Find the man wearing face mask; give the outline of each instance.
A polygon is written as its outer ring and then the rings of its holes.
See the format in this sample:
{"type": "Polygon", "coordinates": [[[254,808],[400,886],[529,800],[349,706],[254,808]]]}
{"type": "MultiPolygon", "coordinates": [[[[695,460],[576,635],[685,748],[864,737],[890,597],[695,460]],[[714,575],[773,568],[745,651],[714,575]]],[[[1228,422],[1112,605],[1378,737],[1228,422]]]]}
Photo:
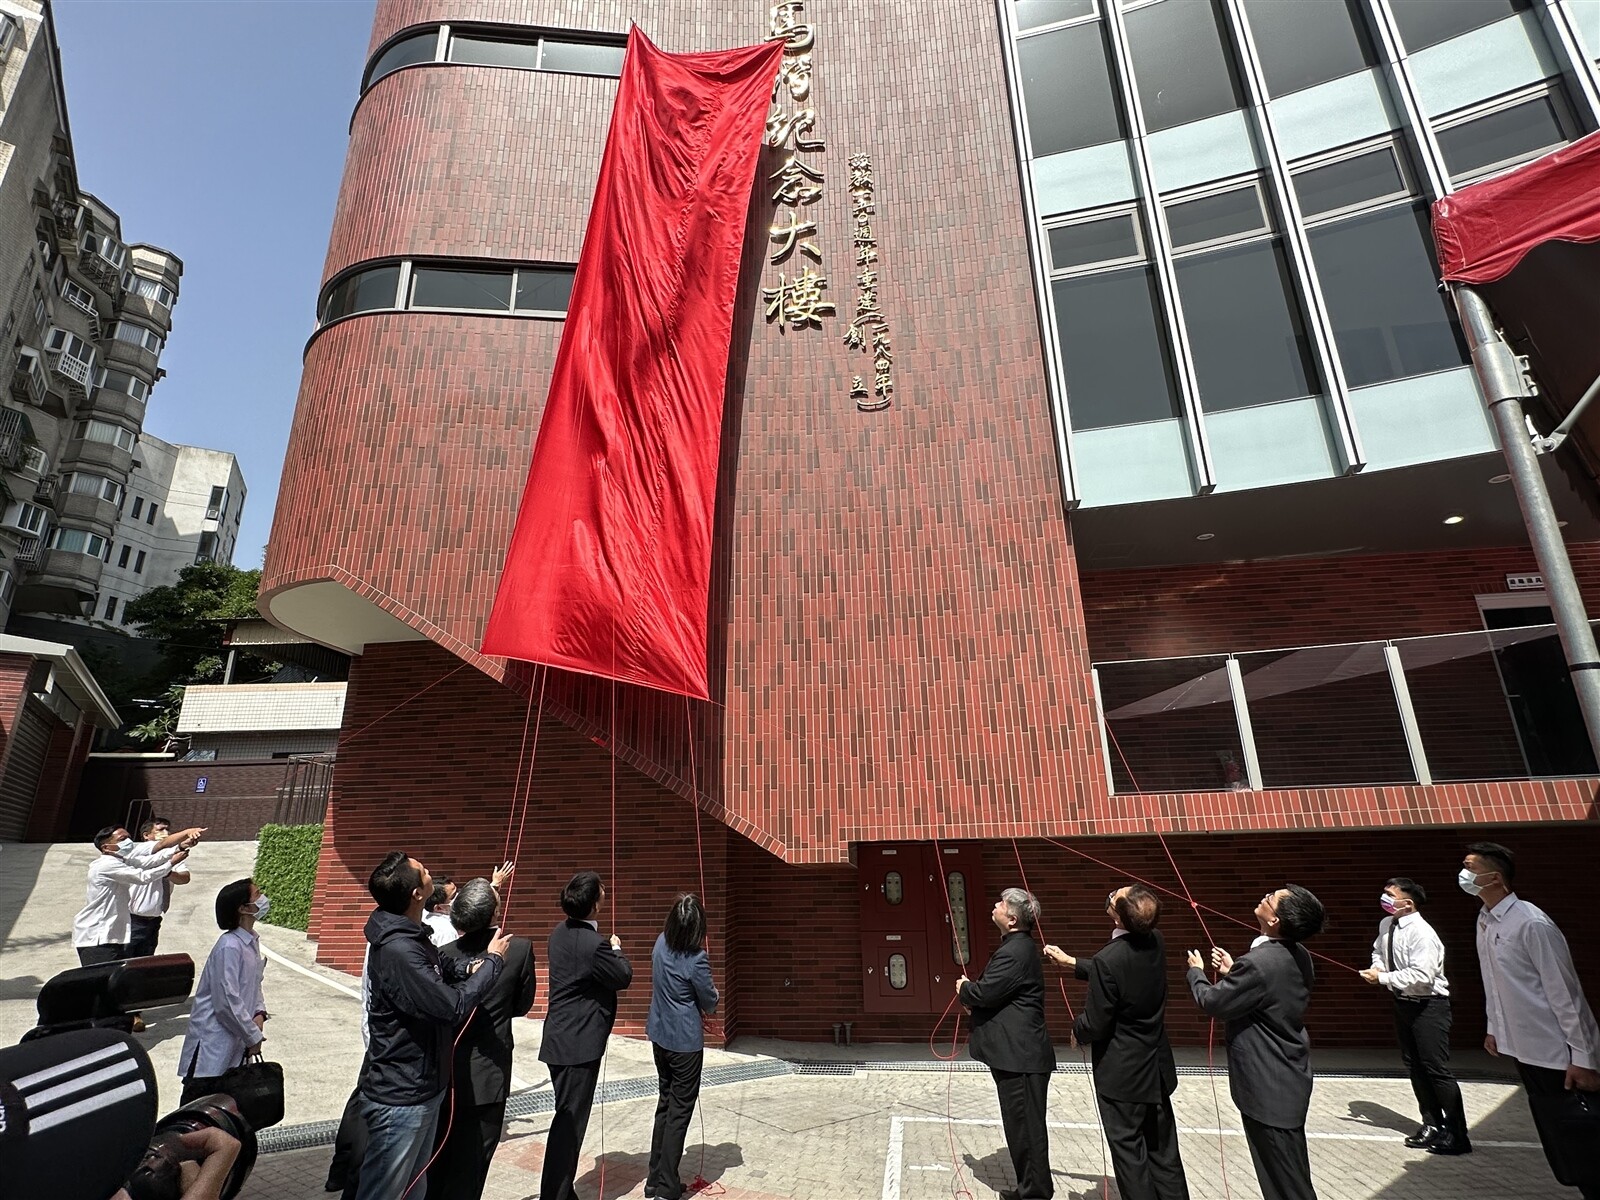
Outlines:
{"type": "Polygon", "coordinates": [[[1600,1029],[1582,991],[1566,940],[1549,916],[1511,891],[1516,870],[1515,855],[1504,846],[1485,842],[1469,845],[1457,882],[1463,891],[1481,901],[1476,940],[1486,999],[1488,1033],[1484,1045],[1491,1054],[1513,1059],[1528,1094],[1534,1122],[1556,1180],[1578,1188],[1585,1200],[1600,1200],[1600,1159],[1589,1146],[1573,1147],[1560,1126],[1559,1115],[1566,1091],[1600,1092],[1600,1029]]]}
{"type": "Polygon", "coordinates": [[[131,933],[129,897],[131,887],[161,879],[187,858],[188,848],[205,831],[191,828],[157,841],[152,858],[129,858],[136,844],[123,827],[105,827],[91,839],[99,854],[88,870],[86,903],[74,919],[72,941],[82,966],[91,966],[124,958],[131,933]]]}
{"type": "Polygon", "coordinates": [[[1441,1155],[1458,1155],[1472,1152],[1460,1089],[1448,1067],[1451,1018],[1448,982],[1444,973],[1444,946],[1437,934],[1417,909],[1428,899],[1423,885],[1404,876],[1388,880],[1379,901],[1385,913],[1373,946],[1371,967],[1361,972],[1362,979],[1393,992],[1397,1036],[1422,1117],[1423,1127],[1406,1139],[1406,1146],[1441,1155]]]}

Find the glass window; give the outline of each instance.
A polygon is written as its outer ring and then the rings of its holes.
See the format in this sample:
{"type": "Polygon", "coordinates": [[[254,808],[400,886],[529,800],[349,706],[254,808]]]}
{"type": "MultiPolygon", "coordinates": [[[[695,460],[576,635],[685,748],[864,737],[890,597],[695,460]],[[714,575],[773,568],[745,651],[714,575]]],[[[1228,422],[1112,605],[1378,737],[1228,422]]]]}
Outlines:
{"type": "Polygon", "coordinates": [[[142,573],[142,569],[145,563],[146,557],[146,552],[142,550],[137,553],[134,568],[135,573],[142,573]]]}
{"type": "Polygon", "coordinates": [[[75,472],[66,475],[67,490],[73,494],[93,496],[120,505],[122,498],[122,486],[114,480],[89,473],[75,472]]]}
{"type": "Polygon", "coordinates": [[[142,514],[144,503],[143,498],[135,497],[133,503],[130,515],[132,519],[138,519],[142,514]]]}
{"type": "Polygon", "coordinates": [[[1033,155],[1038,157],[1118,140],[1127,136],[1120,102],[1114,93],[1108,51],[1101,22],[1091,22],[1019,40],[1018,49],[1023,94],[1033,155]]]}
{"type": "Polygon", "coordinates": [[[1148,129],[1154,132],[1237,109],[1244,102],[1213,0],[1163,0],[1126,13],[1129,48],[1137,86],[1148,129]]]}
{"type": "Polygon", "coordinates": [[[114,596],[106,597],[103,615],[105,619],[110,620],[115,619],[118,602],[118,598],[114,596]]]}
{"type": "Polygon", "coordinates": [[[442,308],[510,312],[512,277],[509,271],[483,271],[418,266],[414,268],[411,306],[417,308],[442,308]]]}
{"type": "Polygon", "coordinates": [[[1449,301],[1441,294],[1425,208],[1407,205],[1310,229],[1308,233],[1312,255],[1335,332],[1336,345],[1350,386],[1355,387],[1456,367],[1468,361],[1450,313],[1449,301]]]}
{"type": "Polygon", "coordinates": [[[963,871],[948,872],[946,881],[952,926],[952,956],[956,964],[964,965],[971,960],[971,947],[966,885],[963,871]]]}
{"type": "Polygon", "coordinates": [[[166,286],[155,280],[129,272],[124,279],[126,290],[130,293],[152,301],[164,307],[171,307],[174,298],[172,293],[166,286]]]}
{"type": "Polygon", "coordinates": [[[904,899],[903,877],[900,872],[894,871],[886,872],[883,888],[883,892],[886,903],[892,906],[900,905],[904,899]]]}
{"type": "Polygon", "coordinates": [[[341,280],[331,289],[325,302],[322,320],[326,323],[359,312],[395,308],[400,270],[399,265],[388,265],[360,271],[341,280]]]}
{"type": "Polygon", "coordinates": [[[1406,194],[1408,189],[1392,147],[1386,146],[1367,153],[1299,172],[1293,176],[1293,185],[1303,213],[1307,218],[1393,196],[1406,194]]]}
{"type": "Polygon", "coordinates": [[[547,39],[543,40],[540,67],[546,70],[616,77],[620,75],[625,51],[623,46],[547,39]]]}
{"type": "Polygon", "coordinates": [[[1091,15],[1095,12],[1094,0],[1016,0],[1012,6],[1018,30],[1026,30],[1091,15]]]}
{"type": "Polygon", "coordinates": [[[1147,266],[1061,280],[1052,283],[1072,425],[1083,430],[1173,418],[1178,412],[1177,393],[1152,270],[1147,266]]]}
{"type": "Polygon", "coordinates": [[[77,424],[76,435],[79,439],[113,445],[120,449],[132,452],[136,436],[130,431],[105,421],[85,420],[77,424]]]}
{"type": "Polygon", "coordinates": [[[1287,0],[1244,0],[1244,5],[1270,94],[1280,96],[1359,71],[1373,64],[1376,59],[1356,0],[1318,0],[1314,3],[1294,3],[1287,0]]]}
{"type": "Polygon", "coordinates": [[[148,508],[146,516],[146,524],[153,526],[157,517],[158,505],[152,501],[148,508]]]}
{"type": "Polygon", "coordinates": [[[529,269],[519,269],[516,274],[515,306],[518,311],[534,311],[567,312],[574,279],[574,271],[553,271],[529,269]]]}
{"type": "Polygon", "coordinates": [[[1406,48],[1413,52],[1493,23],[1529,6],[1527,0],[1390,0],[1393,14],[1406,48]]]}
{"type": "Polygon", "coordinates": [[[900,991],[908,986],[908,975],[907,960],[904,954],[896,953],[889,957],[887,967],[887,976],[891,987],[900,991]]]}
{"type": "Polygon", "coordinates": [[[1176,274],[1192,351],[1202,407],[1207,411],[1225,411],[1310,395],[1318,391],[1306,333],[1279,241],[1273,239],[1176,260],[1176,274]]]}
{"type": "Polygon", "coordinates": [[[1169,228],[1175,248],[1266,230],[1267,225],[1257,188],[1253,185],[1168,205],[1166,211],[1169,228]]]}
{"type": "Polygon", "coordinates": [[[539,65],[539,47],[537,41],[514,41],[467,36],[453,35],[450,40],[449,60],[456,63],[536,69],[539,65]]]}
{"type": "Polygon", "coordinates": [[[153,331],[129,322],[118,322],[113,329],[113,338],[137,346],[150,352],[160,354],[163,343],[161,337],[153,331]]]}
{"type": "Polygon", "coordinates": [[[66,330],[57,328],[51,330],[47,342],[47,349],[84,362],[92,361],[94,350],[87,342],[66,330]]]}
{"type": "Polygon", "coordinates": [[[438,37],[437,29],[428,29],[404,37],[394,43],[375,60],[368,73],[366,87],[370,86],[385,75],[399,68],[422,62],[429,62],[435,60],[438,37]]]}
{"type": "Polygon", "coordinates": [[[1143,257],[1134,214],[1124,213],[1109,217],[1050,228],[1047,232],[1053,268],[1058,270],[1143,257]]]}
{"type": "Polygon", "coordinates": [[[126,373],[101,369],[97,385],[100,389],[123,393],[142,401],[148,398],[149,386],[139,379],[126,373]]]}
{"type": "Polygon", "coordinates": [[[7,524],[23,531],[37,535],[42,532],[48,516],[42,507],[20,502],[9,508],[7,515],[7,524]]]}
{"type": "Polygon", "coordinates": [[[129,545],[124,544],[121,550],[117,564],[119,568],[127,568],[131,557],[132,549],[129,545]]]}
{"type": "Polygon", "coordinates": [[[58,527],[51,532],[48,542],[50,548],[97,557],[103,557],[108,549],[108,542],[100,535],[83,530],[58,527]]]}
{"type": "Polygon", "coordinates": [[[1490,167],[1528,159],[1568,141],[1550,93],[1545,93],[1523,102],[1438,131],[1436,135],[1439,148],[1454,179],[1490,167]]]}

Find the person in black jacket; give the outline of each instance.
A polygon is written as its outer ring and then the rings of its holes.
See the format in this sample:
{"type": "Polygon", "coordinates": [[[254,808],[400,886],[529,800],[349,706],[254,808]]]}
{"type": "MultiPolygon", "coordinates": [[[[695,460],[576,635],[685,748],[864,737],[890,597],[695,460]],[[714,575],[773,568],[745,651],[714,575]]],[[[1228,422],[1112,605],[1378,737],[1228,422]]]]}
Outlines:
{"type": "MultiPolygon", "coordinates": [[[[440,1122],[437,1156],[428,1176],[428,1200],[480,1200],[493,1155],[501,1138],[509,1089],[514,1045],[512,1019],[527,1014],[536,996],[536,973],[531,945],[526,938],[512,937],[505,953],[505,967],[480,1005],[467,1019],[467,1026],[456,1042],[451,1083],[450,1120],[440,1122]]],[[[500,900],[489,879],[474,878],[457,888],[448,916],[459,937],[440,949],[442,959],[453,959],[463,973],[486,954],[500,900]]]]}
{"type": "Polygon", "coordinates": [[[1204,1012],[1225,1022],[1230,1093],[1241,1114],[1263,1200],[1315,1200],[1304,1126],[1313,1085],[1309,1038],[1302,1020],[1316,975],[1310,956],[1300,943],[1323,928],[1324,907],[1308,889],[1292,884],[1265,895],[1254,911],[1261,933],[1251,950],[1235,961],[1224,949],[1212,948],[1212,964],[1220,973],[1216,984],[1208,982],[1199,950],[1188,954],[1188,982],[1195,1001],[1204,1012]]]}
{"type": "Polygon", "coordinates": [[[1043,954],[1089,983],[1087,999],[1074,1024],[1074,1040],[1091,1046],[1096,1096],[1121,1200],[1190,1200],[1179,1149],[1176,1123],[1170,1099],[1177,1086],[1175,1064],[1165,1027],[1167,984],[1164,938],[1156,928],[1161,912],[1160,898],[1148,888],[1137,884],[1116,890],[1107,898],[1107,911],[1114,923],[1113,940],[1091,958],[1075,958],[1048,944],[1043,954]]]}
{"type": "Polygon", "coordinates": [[[1049,1081],[1057,1060],[1045,1025],[1043,966],[1039,948],[1032,935],[1042,909],[1036,898],[1020,888],[1005,889],[991,916],[1003,939],[976,982],[963,975],[955,986],[958,1000],[973,1013],[969,1047],[972,1058],[989,1066],[995,1081],[1007,1145],[1019,1185],[1016,1192],[1002,1192],[1002,1200],[1050,1200],[1055,1189],[1049,1166],[1046,1115],[1049,1081]]]}
{"type": "Polygon", "coordinates": [[[539,1057],[550,1069],[555,1107],[548,1135],[539,1194],[542,1200],[576,1200],[573,1184],[608,1037],[616,1017],[618,992],[632,983],[632,969],[615,934],[608,939],[599,934],[597,919],[606,894],[598,874],[587,870],[574,875],[562,892],[561,905],[568,918],[551,932],[547,957],[547,1011],[539,1057]]]}
{"type": "Polygon", "coordinates": [[[367,922],[365,932],[369,947],[368,1048],[358,1083],[367,1142],[360,1166],[357,1200],[396,1200],[425,1195],[421,1182],[444,1092],[443,1071],[454,1033],[475,1006],[487,996],[500,975],[511,938],[501,931],[486,944],[484,957],[464,971],[455,960],[443,963],[421,919],[433,882],[425,866],[402,852],[390,853],[369,878],[369,890],[378,906],[367,922]]]}

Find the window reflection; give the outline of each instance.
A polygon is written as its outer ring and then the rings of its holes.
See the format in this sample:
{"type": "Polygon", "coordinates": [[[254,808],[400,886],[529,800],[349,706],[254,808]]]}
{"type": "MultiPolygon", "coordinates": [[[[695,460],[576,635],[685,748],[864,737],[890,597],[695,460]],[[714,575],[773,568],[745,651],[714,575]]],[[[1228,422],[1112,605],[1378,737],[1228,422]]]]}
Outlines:
{"type": "Polygon", "coordinates": [[[1527,160],[1569,141],[1553,92],[1545,92],[1524,101],[1463,122],[1438,129],[1436,135],[1438,145],[1453,179],[1527,160]]]}
{"type": "Polygon", "coordinates": [[[1095,21],[1020,39],[1018,49],[1023,94],[1033,155],[1037,157],[1122,139],[1127,135],[1119,99],[1114,95],[1108,50],[1101,22],[1095,21]]]}
{"type": "Polygon", "coordinates": [[[402,67],[422,62],[432,62],[435,58],[438,40],[437,28],[430,29],[404,37],[394,43],[374,61],[369,71],[366,83],[367,88],[387,74],[402,67]]]}
{"type": "Polygon", "coordinates": [[[1530,6],[1528,0],[1390,0],[1390,5],[1406,49],[1413,52],[1496,22],[1530,6]]]}
{"type": "Polygon", "coordinates": [[[1242,0],[1271,96],[1281,96],[1362,70],[1376,62],[1362,13],[1356,0],[1315,0],[1309,3],[1286,0],[1242,0]]]}
{"type": "Polygon", "coordinates": [[[1178,413],[1178,398],[1151,267],[1140,267],[1059,280],[1052,284],[1068,402],[1073,428],[1083,430],[1174,418],[1178,413]]]}
{"type": "Polygon", "coordinates": [[[1160,0],[1126,13],[1129,48],[1137,87],[1148,130],[1155,132],[1240,108],[1243,99],[1214,0],[1160,0]]]}
{"type": "Polygon", "coordinates": [[[1014,0],[1013,8],[1017,30],[1026,30],[1091,15],[1095,12],[1095,0],[1014,0]]]}

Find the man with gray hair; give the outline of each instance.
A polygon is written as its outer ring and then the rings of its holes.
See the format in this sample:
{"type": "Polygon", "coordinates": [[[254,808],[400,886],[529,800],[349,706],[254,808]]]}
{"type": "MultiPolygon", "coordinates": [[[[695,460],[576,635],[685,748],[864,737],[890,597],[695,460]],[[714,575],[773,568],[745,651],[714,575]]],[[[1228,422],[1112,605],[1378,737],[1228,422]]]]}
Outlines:
{"type": "MultiPolygon", "coordinates": [[[[537,994],[533,950],[527,937],[511,937],[503,971],[471,1016],[455,1045],[452,1077],[451,1118],[447,1137],[444,1119],[438,1125],[439,1150],[428,1178],[428,1195],[470,1200],[482,1194],[492,1157],[501,1138],[512,1070],[513,1019],[527,1014],[537,994]]],[[[450,905],[449,918],[459,937],[441,948],[441,957],[455,959],[464,974],[486,953],[500,905],[498,892],[489,879],[478,877],[459,886],[450,905]]]]}
{"type": "Polygon", "coordinates": [[[989,1066],[995,1081],[1007,1145],[1019,1185],[1015,1192],[1001,1192],[1002,1200],[1051,1200],[1054,1187],[1049,1165],[1046,1117],[1049,1080],[1057,1062],[1044,1017],[1044,980],[1041,953],[1032,933],[1042,912],[1038,900],[1024,889],[1006,888],[990,914],[1003,939],[976,982],[963,975],[956,985],[957,998],[973,1014],[969,1046],[972,1058],[989,1066]]]}

